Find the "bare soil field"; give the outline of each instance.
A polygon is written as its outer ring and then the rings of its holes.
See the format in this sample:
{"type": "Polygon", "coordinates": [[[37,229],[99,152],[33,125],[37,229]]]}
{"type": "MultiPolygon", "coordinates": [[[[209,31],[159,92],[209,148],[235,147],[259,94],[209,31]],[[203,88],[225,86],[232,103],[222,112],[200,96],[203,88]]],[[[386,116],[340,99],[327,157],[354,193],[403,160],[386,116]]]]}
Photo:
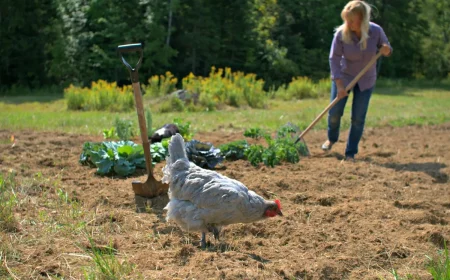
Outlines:
{"type": "MultiPolygon", "coordinates": [[[[341,132],[341,139],[328,154],[319,149],[326,136],[325,131],[314,131],[307,135],[306,139],[312,155],[296,164],[287,163],[273,168],[263,166],[255,167],[246,161],[225,162],[217,171],[239,181],[266,198],[280,198],[284,216],[250,224],[237,224],[225,228],[220,241],[215,241],[211,235],[207,237],[211,242],[205,251],[199,247],[200,233],[183,232],[174,224],[166,223],[163,208],[167,202],[167,197],[153,198],[151,208],[145,213],[136,213],[131,181],[147,179],[143,171],[132,178],[97,177],[94,169],[78,164],[84,141],[103,141],[102,137],[46,132],[0,130],[0,173],[15,171],[21,202],[15,207],[16,229],[0,233],[1,248],[4,253],[0,276],[8,274],[20,279],[47,279],[57,277],[68,279],[83,279],[83,274],[93,266],[92,247],[113,246],[118,263],[131,265],[128,279],[392,279],[392,268],[400,275],[414,275],[421,279],[432,279],[426,270],[427,256],[433,257],[450,239],[450,124],[435,126],[395,128],[391,127],[366,129],[356,162],[341,162],[348,131],[341,132]],[[13,133],[16,139],[14,148],[6,141],[13,133]]],[[[243,131],[222,131],[208,133],[195,133],[194,139],[211,142],[215,146],[243,138],[243,131]]],[[[158,163],[155,169],[156,176],[161,179],[163,163],[158,163]]]]}

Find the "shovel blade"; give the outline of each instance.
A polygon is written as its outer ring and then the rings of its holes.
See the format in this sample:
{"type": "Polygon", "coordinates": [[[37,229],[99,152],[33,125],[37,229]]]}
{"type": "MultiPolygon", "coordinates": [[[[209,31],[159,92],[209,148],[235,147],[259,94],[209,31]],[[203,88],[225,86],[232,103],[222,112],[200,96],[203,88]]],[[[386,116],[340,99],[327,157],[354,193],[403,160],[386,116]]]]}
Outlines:
{"type": "Polygon", "coordinates": [[[142,197],[152,198],[158,196],[162,194],[167,193],[169,186],[166,184],[157,181],[153,178],[150,177],[147,181],[143,183],[138,181],[132,182],[132,187],[135,194],[135,195],[144,196],[142,197]]]}
{"type": "Polygon", "coordinates": [[[147,199],[153,198],[167,193],[169,186],[156,180],[155,178],[149,177],[146,182],[143,183],[139,181],[132,182],[132,187],[135,194],[136,212],[141,213],[146,212],[146,203],[147,199]]]}

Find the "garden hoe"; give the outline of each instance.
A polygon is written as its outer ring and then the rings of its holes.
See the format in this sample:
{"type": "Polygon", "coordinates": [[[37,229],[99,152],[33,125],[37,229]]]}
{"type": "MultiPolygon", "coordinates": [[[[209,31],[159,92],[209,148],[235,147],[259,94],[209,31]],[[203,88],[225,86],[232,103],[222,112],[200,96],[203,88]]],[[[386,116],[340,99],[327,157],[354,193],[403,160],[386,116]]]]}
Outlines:
{"type": "Polygon", "coordinates": [[[153,174],[151,152],[148,137],[143,105],[142,97],[138,75],[138,70],[142,63],[143,51],[141,42],[136,44],[120,45],[117,49],[121,57],[123,63],[128,69],[130,73],[138,118],[140,131],[145,158],[147,172],[148,176],[146,181],[144,183],[137,181],[132,182],[132,187],[135,194],[137,212],[141,212],[145,211],[145,204],[146,198],[152,198],[167,193],[168,189],[168,185],[156,180],[153,174]],[[129,53],[132,52],[139,52],[140,56],[135,68],[132,67],[126,60],[123,55],[125,53],[129,53]]]}
{"type": "MultiPolygon", "coordinates": [[[[299,136],[295,142],[296,143],[298,143],[301,139],[304,142],[303,138],[322,117],[333,107],[337,104],[340,99],[337,96],[316,118],[299,136]]],[[[381,55],[381,52],[378,52],[378,54],[372,58],[369,62],[354,79],[350,82],[345,89],[348,92],[353,88],[358,81],[368,70],[377,60],[381,55]]]]}

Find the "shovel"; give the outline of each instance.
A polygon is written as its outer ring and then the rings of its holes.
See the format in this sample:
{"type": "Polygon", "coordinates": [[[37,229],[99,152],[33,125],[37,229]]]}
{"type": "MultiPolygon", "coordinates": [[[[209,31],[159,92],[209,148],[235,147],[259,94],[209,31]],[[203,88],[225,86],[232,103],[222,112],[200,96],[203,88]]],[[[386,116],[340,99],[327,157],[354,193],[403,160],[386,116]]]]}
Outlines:
{"type": "MultiPolygon", "coordinates": [[[[152,198],[168,192],[168,185],[160,182],[156,180],[153,174],[151,153],[150,150],[150,146],[148,138],[146,123],[140,86],[138,75],[138,70],[141,65],[143,54],[142,43],[136,43],[138,44],[119,45],[117,49],[121,57],[123,63],[130,72],[135,101],[139,124],[146,165],[147,174],[148,174],[147,180],[143,183],[139,181],[133,181],[132,186],[137,204],[141,203],[146,198],[152,198]],[[127,62],[123,55],[125,53],[129,53],[132,52],[139,52],[140,56],[139,60],[134,68],[127,62]]],[[[139,211],[139,204],[138,206],[138,213],[139,211]]]]}
{"type": "MultiPolygon", "coordinates": [[[[295,142],[296,143],[298,143],[314,126],[329,110],[337,104],[340,100],[337,96],[316,118],[299,136],[295,142]]],[[[368,70],[377,60],[382,54],[379,51],[378,54],[373,57],[369,62],[353,80],[349,83],[345,89],[346,92],[350,91],[355,85],[359,80],[368,70]]]]}

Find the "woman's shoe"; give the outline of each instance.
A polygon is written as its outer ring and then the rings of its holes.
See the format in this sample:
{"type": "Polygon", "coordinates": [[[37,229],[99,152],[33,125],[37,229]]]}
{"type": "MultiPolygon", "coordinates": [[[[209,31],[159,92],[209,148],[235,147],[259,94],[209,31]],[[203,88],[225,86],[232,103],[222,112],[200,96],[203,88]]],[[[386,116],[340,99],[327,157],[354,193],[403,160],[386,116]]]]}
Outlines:
{"type": "Polygon", "coordinates": [[[328,140],[324,143],[323,143],[321,148],[323,149],[321,150],[327,151],[331,150],[332,147],[334,143],[328,140]]]}
{"type": "Polygon", "coordinates": [[[345,157],[345,161],[355,162],[355,160],[354,156],[346,155],[345,157]]]}

